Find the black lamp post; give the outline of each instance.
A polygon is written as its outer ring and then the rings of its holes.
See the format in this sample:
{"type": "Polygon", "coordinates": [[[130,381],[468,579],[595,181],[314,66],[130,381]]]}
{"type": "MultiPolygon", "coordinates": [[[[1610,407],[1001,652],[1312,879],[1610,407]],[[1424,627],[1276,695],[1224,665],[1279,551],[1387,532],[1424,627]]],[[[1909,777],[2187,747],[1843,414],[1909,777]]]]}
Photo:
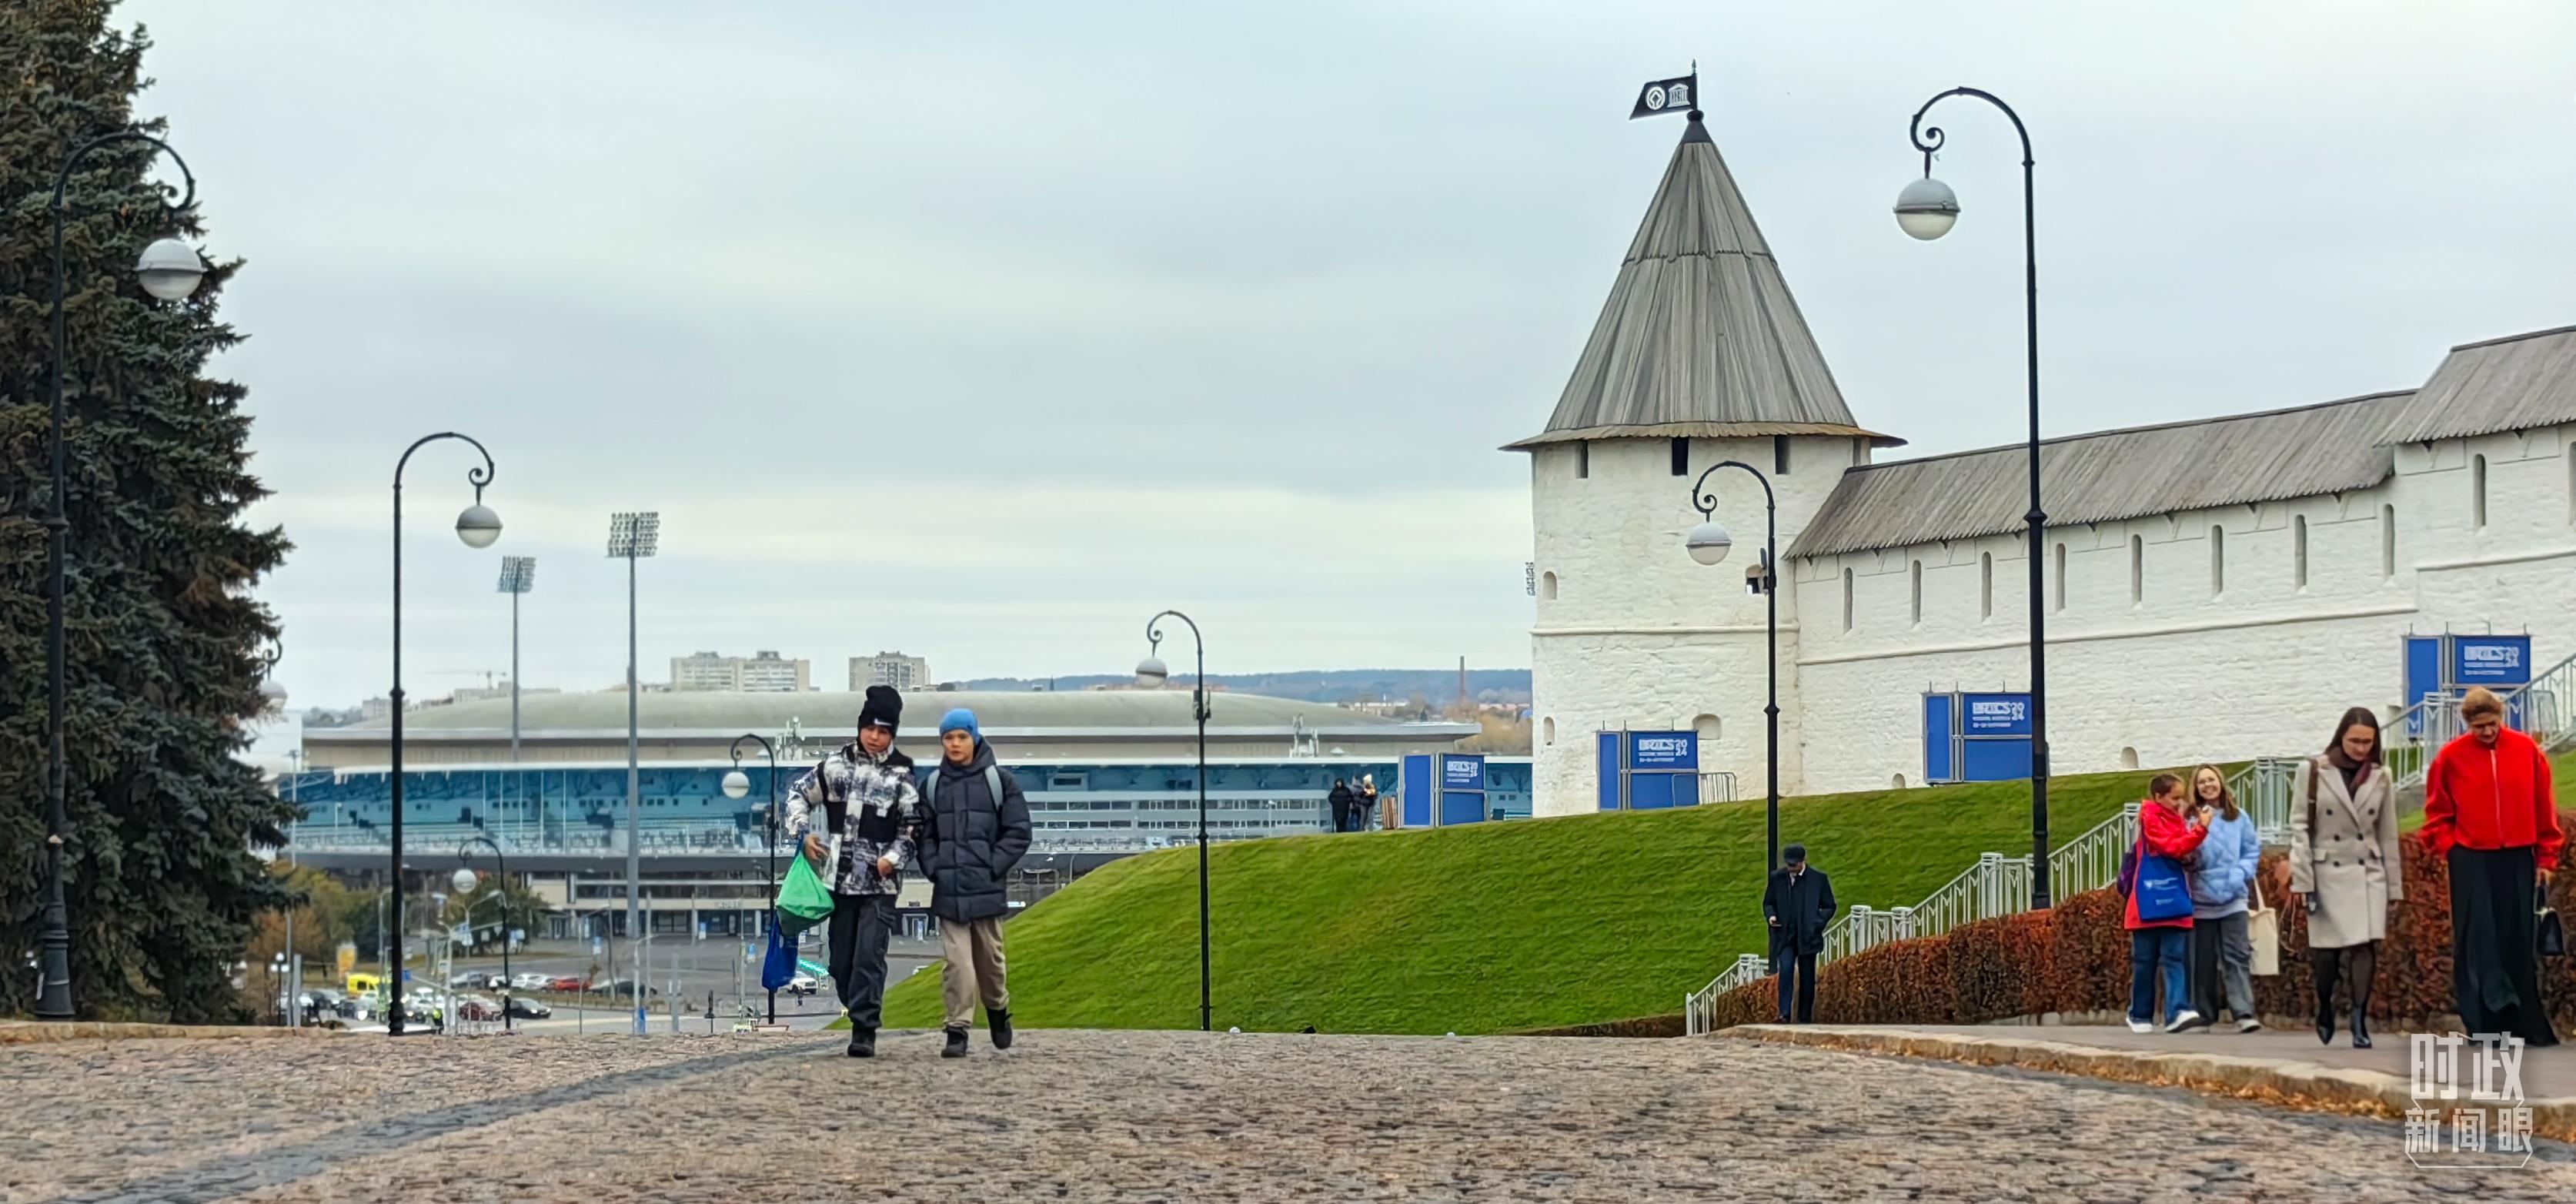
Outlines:
{"type": "Polygon", "coordinates": [[[387,932],[392,947],[387,973],[389,997],[388,1032],[399,1037],[405,1026],[402,1002],[403,950],[403,835],[404,811],[403,756],[404,693],[401,675],[401,548],[402,478],[411,455],[428,443],[452,438],[471,444],[484,460],[482,468],[469,468],[467,479],[475,491],[475,501],[457,517],[456,534],[469,548],[488,548],[500,535],[501,525],[497,515],[481,503],[481,492],[495,474],[492,458],[479,441],[454,431],[427,435],[411,444],[399,459],[393,485],[392,667],[393,681],[390,693],[390,771],[392,816],[390,833],[391,923],[387,932]]]}
{"type": "Polygon", "coordinates": [[[1753,477],[1763,488],[1766,514],[1766,541],[1757,573],[1767,605],[1766,679],[1767,773],[1767,858],[1763,871],[1765,879],[1779,863],[1779,749],[1777,685],[1776,499],[1767,476],[1746,463],[1730,460],[1713,465],[1701,474],[1691,491],[1692,504],[1704,519],[1686,537],[1686,548],[1694,560],[1706,566],[1723,562],[1732,546],[1732,538],[1713,517],[1719,500],[1707,487],[1708,479],[1721,469],[1738,468],[1753,477]]]}
{"type": "MultiPolygon", "coordinates": [[[[766,839],[768,874],[766,892],[774,892],[778,879],[775,856],[776,850],[778,813],[776,749],[767,738],[754,734],[745,734],[734,741],[729,751],[734,767],[722,780],[722,789],[728,798],[741,799],[748,794],[749,784],[740,767],[743,741],[755,741],[763,748],[769,759],[769,803],[767,808],[766,839]]],[[[776,1025],[775,988],[767,989],[767,1024],[776,1025]]],[[[774,911],[768,913],[767,923],[774,925],[776,921],[774,911]]]]}
{"type": "Polygon", "coordinates": [[[1139,685],[1158,686],[1168,680],[1168,668],[1157,654],[1161,635],[1158,627],[1164,618],[1177,618],[1191,629],[1197,654],[1197,668],[1193,693],[1193,713],[1197,728],[1198,849],[1201,993],[1201,1019],[1203,1032],[1211,1030],[1211,952],[1207,810],[1206,724],[1210,716],[1205,678],[1203,638],[1193,619],[1174,609],[1157,614],[1148,624],[1149,654],[1136,668],[1139,685]]]}
{"type": "Polygon", "coordinates": [[[1959,209],[1953,190],[1930,175],[1931,157],[1945,143],[1942,129],[1921,124],[1933,106],[1950,96],[1970,96],[1990,103],[2012,121],[2023,148],[2025,217],[2028,494],[2027,533],[2030,686],[2030,714],[2032,729],[2032,907],[2039,910],[2051,906],[2050,857],[2047,802],[2050,761],[2046,724],[2046,688],[2042,558],[2046,518],[2042,506],[2039,416],[2040,411],[2035,240],[2034,166],[2029,135],[2018,114],[1997,96],[1979,89],[1958,86],[1935,95],[1920,108],[1909,125],[1909,140],[1924,155],[1925,176],[1902,189],[1894,210],[1902,230],[1921,241],[1939,238],[1955,224],[1959,209]]]}
{"type": "MultiPolygon", "coordinates": [[[[509,884],[504,853],[500,845],[488,835],[479,835],[467,839],[459,848],[460,867],[456,884],[460,896],[473,888],[471,867],[462,863],[469,861],[471,848],[478,844],[490,848],[495,858],[501,904],[502,970],[504,985],[500,992],[505,1032],[513,1029],[510,1007],[510,992],[515,985],[511,983],[510,942],[511,930],[507,889],[509,884]]],[[[470,914],[467,921],[470,928],[470,914]]]]}
{"type": "MultiPolygon", "coordinates": [[[[49,492],[41,523],[47,535],[46,650],[47,715],[46,719],[47,893],[39,924],[40,978],[34,1013],[40,1019],[69,1020],[75,1015],[69,964],[70,934],[66,902],[63,859],[68,831],[66,737],[66,575],[68,519],[64,366],[67,357],[65,235],[66,200],[71,177],[82,159],[101,147],[130,140],[147,143],[177,164],[186,185],[177,212],[193,206],[194,182],[182,158],[163,141],[137,130],[126,128],[77,145],[63,161],[49,207],[52,231],[49,492]]],[[[140,284],[155,298],[176,301],[191,294],[206,271],[195,252],[173,237],[147,245],[136,266],[140,284]]]]}

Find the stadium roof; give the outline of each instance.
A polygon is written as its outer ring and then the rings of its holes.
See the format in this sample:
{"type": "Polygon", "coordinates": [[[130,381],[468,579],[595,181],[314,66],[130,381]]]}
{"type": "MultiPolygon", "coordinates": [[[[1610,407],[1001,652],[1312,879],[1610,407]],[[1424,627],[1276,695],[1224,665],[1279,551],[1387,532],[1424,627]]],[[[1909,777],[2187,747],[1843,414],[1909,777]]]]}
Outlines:
{"type": "MultiPolygon", "coordinates": [[[[2397,391],[2269,412],[2100,432],[2042,441],[2042,499],[2052,526],[2105,522],[2232,504],[2250,504],[2368,488],[2385,479],[2393,469],[2393,452],[2372,437],[2415,394],[2397,391]]],[[[1788,552],[1791,557],[1814,557],[2024,531],[2028,506],[2026,445],[2015,445],[1857,467],[1848,471],[1788,552]]]]}
{"type": "MultiPolygon", "coordinates": [[[[905,695],[904,731],[928,736],[948,709],[962,707],[976,711],[980,729],[989,734],[1137,734],[1194,729],[1188,688],[1058,692],[913,692],[905,695]]],[[[773,734],[793,722],[815,737],[854,728],[864,695],[850,692],[678,692],[643,693],[638,699],[638,728],[659,735],[733,736],[748,731],[773,734]]],[[[1473,730],[1473,725],[1408,724],[1327,704],[1246,694],[1212,692],[1210,730],[1290,733],[1300,718],[1312,733],[1375,733],[1389,738],[1451,727],[1473,730]]],[[[520,728],[524,737],[625,732],[628,695],[615,692],[522,695],[520,728]]],[[[510,726],[511,700],[498,698],[407,711],[404,726],[406,739],[506,739],[510,726]]],[[[382,741],[390,722],[381,718],[339,728],[308,728],[306,740],[382,741]]]]}
{"type": "Polygon", "coordinates": [[[1506,448],[1519,451],[1550,443],[1596,438],[1816,434],[1868,437],[1885,446],[1903,442],[1857,428],[1753,217],[1697,113],[1693,113],[1628,251],[1604,307],[1544,432],[1506,448]]]}

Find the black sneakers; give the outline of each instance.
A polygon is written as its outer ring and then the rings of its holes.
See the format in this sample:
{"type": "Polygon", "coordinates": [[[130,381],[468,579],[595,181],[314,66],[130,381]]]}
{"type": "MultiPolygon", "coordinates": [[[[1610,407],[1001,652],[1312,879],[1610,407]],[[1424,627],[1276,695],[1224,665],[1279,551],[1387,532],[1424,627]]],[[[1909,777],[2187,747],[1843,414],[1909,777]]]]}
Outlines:
{"type": "Polygon", "coordinates": [[[1014,1038],[1014,1032],[1008,1011],[988,1009],[987,1015],[992,1045],[997,1050],[1007,1050],[1011,1048],[1014,1038]]]}
{"type": "Polygon", "coordinates": [[[871,1029],[859,1029],[854,1027],[845,1050],[846,1056],[854,1058],[872,1058],[875,1054],[875,1031],[871,1029]]]}
{"type": "Polygon", "coordinates": [[[941,1054],[942,1058],[962,1058],[968,1056],[969,1051],[967,1030],[962,1028],[949,1028],[945,1030],[946,1042],[941,1054]]]}

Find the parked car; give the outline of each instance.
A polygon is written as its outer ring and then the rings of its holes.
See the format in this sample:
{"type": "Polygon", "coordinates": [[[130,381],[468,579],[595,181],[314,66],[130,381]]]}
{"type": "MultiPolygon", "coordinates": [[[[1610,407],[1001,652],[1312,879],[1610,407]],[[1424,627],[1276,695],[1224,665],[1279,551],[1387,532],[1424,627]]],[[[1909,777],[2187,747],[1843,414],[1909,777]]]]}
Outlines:
{"type": "Polygon", "coordinates": [[[548,988],[550,980],[546,975],[529,972],[522,972],[510,978],[510,986],[517,990],[543,990],[548,988]]]}
{"type": "Polygon", "coordinates": [[[543,1019],[552,1016],[551,1008],[546,1004],[523,998],[513,997],[507,1001],[507,1012],[509,1016],[520,1019],[543,1019]]]}
{"type": "Polygon", "coordinates": [[[810,975],[798,974],[791,979],[783,989],[787,993],[798,996],[810,996],[818,993],[821,988],[820,981],[810,975]]]}
{"type": "MultiPolygon", "coordinates": [[[[590,993],[606,995],[617,998],[632,998],[635,993],[635,983],[629,979],[603,980],[592,984],[588,988],[590,993]]],[[[648,999],[660,994],[659,990],[647,987],[645,993],[648,999]]]]}
{"type": "Polygon", "coordinates": [[[544,980],[544,989],[562,992],[580,992],[587,989],[587,981],[580,976],[558,976],[544,980]]]}
{"type": "Polygon", "coordinates": [[[484,971],[458,971],[450,975],[446,985],[451,988],[460,988],[481,985],[485,977],[484,971]]]}
{"type": "Polygon", "coordinates": [[[499,1003],[485,996],[466,994],[455,997],[452,1014],[459,1020],[474,1021],[497,1020],[501,1018],[499,1003]]]}

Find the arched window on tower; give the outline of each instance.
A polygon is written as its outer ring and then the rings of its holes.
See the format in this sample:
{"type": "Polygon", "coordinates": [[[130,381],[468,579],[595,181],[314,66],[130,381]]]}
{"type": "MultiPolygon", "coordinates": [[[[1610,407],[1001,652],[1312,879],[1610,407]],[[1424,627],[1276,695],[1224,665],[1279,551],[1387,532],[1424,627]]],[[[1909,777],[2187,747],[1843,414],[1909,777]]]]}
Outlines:
{"type": "Polygon", "coordinates": [[[1556,574],[1551,571],[1543,574],[1541,580],[1541,600],[1552,601],[1558,597],[1558,579],[1556,574]]]}

